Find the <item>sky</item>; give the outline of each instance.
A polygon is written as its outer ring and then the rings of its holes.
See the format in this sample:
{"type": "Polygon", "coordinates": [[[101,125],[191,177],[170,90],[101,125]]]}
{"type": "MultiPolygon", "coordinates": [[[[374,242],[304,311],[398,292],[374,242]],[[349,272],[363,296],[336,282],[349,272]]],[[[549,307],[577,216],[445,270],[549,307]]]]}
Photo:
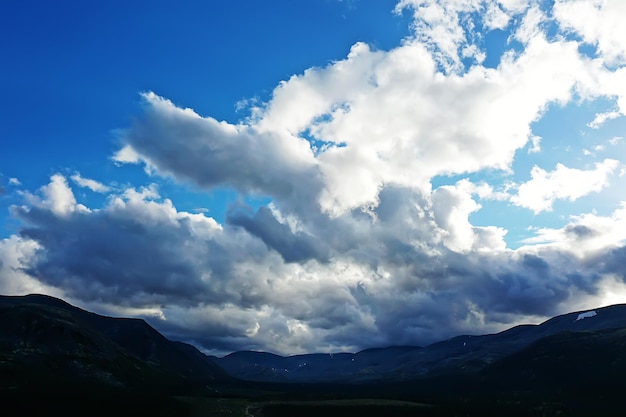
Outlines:
{"type": "Polygon", "coordinates": [[[284,0],[219,2],[150,0],[98,2],[25,0],[0,5],[0,148],[0,294],[46,293],[105,315],[142,317],[168,337],[192,343],[206,353],[223,354],[238,350],[262,350],[282,354],[349,351],[388,345],[424,345],[461,334],[491,334],[521,323],[537,323],[557,314],[626,302],[626,25],[626,3],[621,0],[284,0]]]}

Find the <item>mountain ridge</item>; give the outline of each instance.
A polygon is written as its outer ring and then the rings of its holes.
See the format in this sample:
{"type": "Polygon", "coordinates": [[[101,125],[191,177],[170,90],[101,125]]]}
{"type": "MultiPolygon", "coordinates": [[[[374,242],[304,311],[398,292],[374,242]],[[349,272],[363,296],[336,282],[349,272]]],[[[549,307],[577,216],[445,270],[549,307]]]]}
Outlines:
{"type": "Polygon", "coordinates": [[[332,415],[407,415],[404,409],[394,408],[388,401],[405,401],[428,405],[419,412],[435,416],[468,415],[598,415],[622,415],[626,348],[626,305],[622,304],[560,315],[537,325],[519,325],[499,333],[477,336],[459,336],[423,347],[401,346],[366,349],[357,353],[313,354],[285,357],[265,352],[241,351],[219,358],[207,356],[191,345],[169,340],[141,319],[112,318],[91,313],[52,297],[40,296],[0,297],[0,399],[10,409],[20,409],[29,415],[45,415],[54,410],[65,415],[145,415],[163,416],[210,415],[230,403],[233,408],[227,414],[253,415],[318,415],[316,410],[332,415]],[[218,363],[224,358],[234,361],[240,368],[236,373],[218,363]],[[381,408],[364,407],[363,399],[379,404],[381,408]]]}
{"type": "Polygon", "coordinates": [[[425,346],[395,346],[367,349],[355,353],[307,354],[284,356],[263,352],[246,351],[234,352],[220,358],[211,357],[216,363],[233,375],[243,379],[261,382],[363,382],[387,379],[396,379],[400,380],[441,374],[479,371],[494,362],[518,351],[536,341],[563,331],[582,331],[626,327],[626,304],[617,304],[593,309],[576,311],[553,317],[538,324],[521,324],[497,333],[481,335],[461,335],[425,346]]]}
{"type": "Polygon", "coordinates": [[[230,381],[231,377],[192,345],[170,341],[142,319],[106,317],[81,309],[57,298],[37,294],[22,296],[0,296],[0,371],[4,374],[5,384],[12,384],[10,375],[28,385],[41,378],[46,379],[46,374],[59,374],[61,380],[127,387],[139,387],[143,389],[149,386],[157,388],[161,385],[171,387],[230,381]],[[31,375],[30,380],[20,377],[19,372],[26,372],[31,375]]]}
{"type": "MultiPolygon", "coordinates": [[[[521,324],[497,333],[481,335],[461,335],[425,346],[393,346],[369,348],[358,352],[318,353],[283,356],[268,352],[248,351],[236,351],[222,357],[207,356],[192,345],[168,339],[142,319],[107,317],[83,310],[55,297],[37,294],[22,296],[0,296],[0,315],[7,315],[7,309],[39,306],[41,315],[47,316],[63,335],[73,335],[102,348],[94,357],[115,355],[130,368],[137,367],[132,361],[137,360],[146,368],[157,368],[162,372],[178,375],[180,381],[224,382],[232,377],[246,381],[276,383],[367,383],[379,381],[397,381],[436,376],[477,372],[506,357],[520,351],[535,342],[563,331],[589,331],[614,328],[626,328],[626,303],[587,310],[576,311],[553,317],[538,324],[521,324]],[[80,324],[63,318],[61,312],[67,313],[87,327],[81,332],[72,332],[80,324]],[[122,347],[119,352],[115,346],[122,347]]],[[[0,346],[9,342],[6,325],[0,323],[0,346]]],[[[49,344],[62,342],[58,336],[45,333],[49,344]]],[[[120,379],[111,377],[112,382],[122,383],[120,379]]],[[[69,343],[68,350],[77,348],[69,343]]],[[[21,338],[22,346],[26,339],[21,338]]]]}

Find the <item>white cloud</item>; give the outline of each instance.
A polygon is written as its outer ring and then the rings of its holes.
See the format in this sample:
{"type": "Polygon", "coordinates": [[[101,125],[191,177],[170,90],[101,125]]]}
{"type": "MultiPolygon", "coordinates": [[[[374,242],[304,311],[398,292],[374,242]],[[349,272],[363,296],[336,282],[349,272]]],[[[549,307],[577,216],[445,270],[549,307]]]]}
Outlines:
{"type": "Polygon", "coordinates": [[[523,17],[522,22],[516,30],[514,34],[515,39],[525,44],[527,44],[536,38],[545,36],[542,31],[541,24],[546,21],[546,16],[537,4],[532,4],[528,11],[523,17]]]}
{"type": "Polygon", "coordinates": [[[493,251],[503,250],[506,246],[503,239],[507,231],[496,227],[474,227],[469,220],[469,215],[482,207],[472,199],[471,194],[483,195],[486,199],[495,195],[492,189],[487,185],[477,186],[466,180],[461,180],[454,186],[443,186],[436,189],[432,194],[434,219],[442,230],[443,242],[451,250],[458,252],[480,251],[484,250],[493,251]]]}
{"type": "Polygon", "coordinates": [[[473,200],[469,194],[463,193],[451,186],[443,186],[434,191],[433,196],[434,215],[438,225],[445,231],[444,241],[447,247],[455,251],[462,252],[466,252],[472,249],[474,241],[474,233],[473,228],[468,219],[469,215],[481,207],[473,200]]]}
{"type": "Polygon", "coordinates": [[[519,206],[528,208],[537,213],[547,210],[551,210],[555,200],[562,199],[574,201],[593,192],[598,192],[608,185],[609,177],[619,167],[619,161],[611,159],[605,159],[602,163],[597,163],[594,170],[583,170],[567,167],[559,163],[554,171],[548,172],[535,165],[531,171],[531,179],[519,186],[517,195],[511,197],[511,202],[519,206]]]}
{"type": "Polygon", "coordinates": [[[21,185],[21,183],[18,178],[11,177],[13,178],[9,178],[9,185],[12,185],[17,186],[21,185]]]}
{"type": "Polygon", "coordinates": [[[499,29],[503,30],[507,27],[511,19],[511,15],[506,12],[502,7],[502,5],[496,2],[492,2],[486,6],[485,23],[486,28],[491,30],[495,29],[499,29]]]}
{"type": "Polygon", "coordinates": [[[617,209],[609,216],[599,216],[593,213],[589,213],[576,216],[572,216],[570,223],[561,228],[542,228],[537,230],[535,236],[525,239],[524,243],[531,245],[541,245],[575,254],[579,259],[590,259],[616,248],[622,248],[626,240],[626,203],[622,202],[621,207],[617,209]]]}
{"type": "Polygon", "coordinates": [[[469,194],[476,195],[481,199],[490,200],[504,201],[509,200],[510,196],[506,191],[497,191],[490,185],[484,181],[477,184],[472,182],[467,179],[463,179],[456,183],[456,188],[460,189],[469,194]]]}
{"type": "Polygon", "coordinates": [[[430,48],[437,63],[442,66],[446,73],[462,71],[463,66],[460,58],[474,58],[476,63],[481,63],[486,55],[476,46],[475,41],[483,30],[505,29],[513,17],[525,11],[528,6],[527,1],[477,0],[401,0],[396,6],[395,11],[400,14],[403,10],[410,9],[413,13],[413,30],[415,39],[430,48]],[[470,14],[477,13],[482,17],[481,28],[476,26],[470,14]]]}
{"type": "Polygon", "coordinates": [[[316,176],[313,155],[307,142],[283,132],[264,133],[254,126],[228,124],[209,117],[203,118],[192,110],[176,107],[171,101],[148,92],[143,95],[146,107],[144,116],[122,135],[126,143],[113,158],[120,163],[144,163],[149,171],[173,177],[181,181],[192,181],[205,188],[222,185],[231,186],[243,191],[281,198],[315,192],[316,176]]]}
{"type": "Polygon", "coordinates": [[[312,127],[319,137],[345,143],[345,147],[331,149],[317,156],[326,182],[320,202],[323,208],[332,212],[374,202],[378,187],[385,183],[420,186],[434,176],[478,171],[488,167],[507,170],[517,149],[524,147],[531,137],[530,125],[550,102],[568,102],[576,80],[576,72],[586,71],[577,54],[575,43],[551,43],[537,38],[521,56],[506,58],[497,70],[475,68],[463,76],[453,75],[445,77],[435,72],[427,52],[420,45],[407,45],[389,52],[374,69],[370,77],[376,80],[376,88],[355,92],[347,100],[348,110],[336,113],[330,120],[315,121],[312,127]]]}
{"type": "Polygon", "coordinates": [[[50,183],[40,188],[40,193],[44,198],[28,193],[26,195],[28,202],[34,206],[49,209],[56,215],[61,216],[67,216],[74,212],[85,212],[89,210],[82,204],[78,204],[72,191],[67,182],[66,178],[60,174],[55,174],[50,177],[50,183]]]}
{"type": "Polygon", "coordinates": [[[529,154],[533,153],[537,153],[541,151],[541,137],[536,135],[532,135],[530,138],[531,143],[531,147],[527,150],[529,154]]]}
{"type": "Polygon", "coordinates": [[[413,12],[414,25],[413,29],[416,39],[432,48],[435,59],[447,72],[459,70],[462,66],[459,50],[470,45],[464,28],[461,22],[461,15],[478,10],[483,1],[454,1],[442,2],[435,0],[422,1],[408,0],[402,0],[396,5],[396,10],[400,11],[407,8],[412,8],[413,12]]]}
{"type": "Polygon", "coordinates": [[[111,192],[112,188],[92,179],[84,178],[79,174],[81,173],[76,173],[70,177],[74,182],[81,187],[89,188],[91,191],[99,193],[106,193],[111,192]]]}
{"type": "Polygon", "coordinates": [[[537,7],[525,8],[520,2],[423,2],[401,1],[396,10],[411,8],[417,20],[428,23],[432,30],[444,30],[448,38],[415,38],[390,51],[373,51],[364,43],[355,44],[346,58],[322,68],[312,68],[283,82],[274,90],[270,101],[253,109],[254,117],[236,125],[201,117],[191,110],[177,107],[169,101],[150,93],[143,96],[148,104],[145,115],[121,136],[124,145],[115,157],[120,162],[143,162],[155,172],[194,182],[204,187],[233,186],[244,192],[255,192],[282,199],[282,204],[299,204],[302,211],[317,210],[336,216],[353,209],[375,206],[382,186],[393,185],[429,190],[431,177],[477,172],[487,168],[510,170],[516,151],[531,143],[530,152],[540,152],[539,139],[530,129],[551,103],[567,104],[576,92],[580,95],[604,94],[615,80],[601,82],[602,92],[595,76],[603,65],[580,56],[577,42],[564,39],[548,41],[539,23],[545,16],[537,7]],[[489,69],[479,66],[448,74],[437,71],[437,50],[458,50],[469,36],[461,26],[469,24],[458,16],[485,7],[495,7],[507,14],[525,13],[523,41],[528,45],[522,53],[505,53],[497,69],[489,69]],[[317,140],[318,144],[308,143],[309,138],[317,140]]]}
{"type": "Polygon", "coordinates": [[[141,161],[140,157],[134,150],[131,145],[125,145],[113,155],[112,159],[116,162],[121,164],[128,163],[137,163],[141,161]]]}
{"type": "Polygon", "coordinates": [[[589,123],[588,122],[588,126],[594,129],[598,129],[608,120],[615,119],[623,115],[618,111],[610,111],[608,112],[600,113],[596,114],[594,120],[589,123]]]}
{"type": "Polygon", "coordinates": [[[622,24],[626,14],[626,3],[620,0],[560,0],[555,2],[553,12],[556,19],[564,30],[574,33],[581,37],[585,43],[595,46],[598,56],[595,60],[603,65],[596,69],[589,77],[589,89],[585,92],[593,96],[603,96],[615,101],[615,109],[607,112],[597,114],[588,126],[592,128],[599,128],[605,121],[626,115],[626,27],[622,24]]]}
{"type": "Polygon", "coordinates": [[[34,293],[44,293],[61,297],[65,295],[62,290],[44,284],[35,278],[29,275],[25,270],[33,259],[37,256],[37,251],[41,248],[35,241],[14,235],[10,237],[0,240],[0,292],[4,295],[24,295],[34,293]]]}
{"type": "Polygon", "coordinates": [[[621,0],[557,0],[554,5],[553,12],[560,25],[565,29],[574,31],[581,36],[586,43],[596,46],[599,53],[608,65],[626,65],[626,27],[623,23],[623,19],[626,14],[626,3],[621,0]]]}
{"type": "Polygon", "coordinates": [[[498,0],[497,3],[505,10],[511,13],[516,14],[522,13],[523,11],[527,9],[530,3],[528,0],[498,0]]]}

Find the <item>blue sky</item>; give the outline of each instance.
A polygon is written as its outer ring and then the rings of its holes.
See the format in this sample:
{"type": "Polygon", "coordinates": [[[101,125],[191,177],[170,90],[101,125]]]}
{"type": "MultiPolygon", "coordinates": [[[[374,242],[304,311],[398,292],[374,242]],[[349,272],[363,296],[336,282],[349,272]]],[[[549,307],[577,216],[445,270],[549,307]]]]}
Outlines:
{"type": "Polygon", "coordinates": [[[119,169],[109,160],[116,147],[115,130],[126,127],[141,109],[139,93],[153,91],[204,115],[235,122],[246,116],[245,109],[238,110],[237,103],[246,100],[266,100],[279,82],[312,66],[318,66],[343,57],[352,44],[368,36],[379,47],[391,47],[408,34],[407,21],[391,13],[394,3],[389,1],[365,2],[357,7],[350,2],[308,1],[297,4],[287,1],[274,1],[263,4],[252,1],[217,2],[188,1],[174,7],[169,1],[109,2],[94,5],[76,1],[56,2],[11,2],[3,7],[1,31],[3,56],[7,57],[2,79],[3,144],[7,150],[0,161],[3,176],[19,178],[28,188],[36,188],[57,171],[80,172],[102,180],[138,184],[150,182],[136,170],[119,169]]]}
{"type": "Polygon", "coordinates": [[[0,292],[10,294],[46,292],[103,313],[144,317],[167,335],[192,342],[209,353],[258,348],[283,353],[357,349],[388,344],[425,344],[461,333],[483,333],[573,310],[624,301],[626,294],[622,264],[626,234],[626,140],[626,35],[622,23],[626,10],[622,1],[569,0],[375,1],[371,0],[267,1],[238,0],[229,2],[110,1],[105,3],[24,1],[3,5],[0,15],[2,150],[0,157],[0,292]]]}

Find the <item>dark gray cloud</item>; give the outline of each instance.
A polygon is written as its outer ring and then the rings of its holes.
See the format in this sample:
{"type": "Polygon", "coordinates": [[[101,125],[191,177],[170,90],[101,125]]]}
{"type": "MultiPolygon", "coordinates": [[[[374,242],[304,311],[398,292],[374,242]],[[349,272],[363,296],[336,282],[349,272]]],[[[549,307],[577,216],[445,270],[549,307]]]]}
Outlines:
{"type": "Polygon", "coordinates": [[[612,249],[606,257],[599,260],[598,263],[598,270],[607,273],[614,274],[621,278],[626,283],[626,246],[622,246],[618,248],[612,249]]]}
{"type": "Polygon", "coordinates": [[[160,173],[207,188],[223,185],[230,186],[242,191],[262,194],[285,200],[311,199],[307,196],[319,192],[321,184],[313,156],[307,141],[268,133],[258,132],[249,126],[233,125],[210,118],[203,118],[188,109],[180,109],[167,100],[148,92],[145,96],[145,111],[122,135],[121,139],[127,149],[117,154],[116,159],[121,162],[143,162],[160,173]]]}
{"type": "Polygon", "coordinates": [[[581,239],[590,238],[598,234],[598,232],[587,226],[583,225],[568,225],[565,229],[565,233],[572,235],[577,239],[581,239]]]}
{"type": "MultiPolygon", "coordinates": [[[[41,248],[38,255],[28,266],[27,272],[43,282],[64,288],[70,296],[86,300],[98,299],[107,302],[142,305],[176,303],[193,305],[201,302],[224,302],[234,298],[243,305],[257,302],[258,295],[228,287],[232,265],[244,258],[252,260],[266,251],[263,247],[244,237],[238,243],[244,248],[225,247],[220,237],[221,231],[200,217],[176,216],[176,211],[170,206],[152,201],[134,200],[93,212],[75,212],[68,216],[59,216],[42,207],[14,207],[14,214],[27,225],[21,231],[21,236],[38,242],[41,248]]],[[[241,234],[232,231],[235,239],[241,234]]]]}
{"type": "MultiPolygon", "coordinates": [[[[27,212],[20,212],[21,218],[32,222],[37,219],[36,227],[28,227],[22,230],[22,236],[36,240],[44,249],[40,257],[28,272],[45,282],[66,288],[71,295],[86,299],[97,297],[106,301],[125,300],[141,294],[145,295],[145,301],[158,302],[160,297],[175,299],[180,298],[191,299],[208,295],[199,278],[200,272],[187,253],[181,251],[189,237],[188,230],[176,234],[164,227],[148,227],[130,219],[116,219],[106,214],[98,216],[84,215],[75,216],[70,220],[60,221],[49,216],[49,223],[42,223],[43,217],[37,208],[27,212]]],[[[208,246],[203,252],[210,253],[208,246]]]]}
{"type": "Polygon", "coordinates": [[[327,262],[329,257],[329,251],[323,242],[307,233],[299,232],[292,232],[289,226],[281,223],[276,219],[270,209],[266,207],[260,207],[257,211],[255,215],[251,217],[239,210],[231,211],[227,217],[227,223],[237,226],[243,227],[246,231],[262,240],[268,247],[277,251],[286,262],[303,262],[311,259],[315,259],[322,262],[327,262]]]}

